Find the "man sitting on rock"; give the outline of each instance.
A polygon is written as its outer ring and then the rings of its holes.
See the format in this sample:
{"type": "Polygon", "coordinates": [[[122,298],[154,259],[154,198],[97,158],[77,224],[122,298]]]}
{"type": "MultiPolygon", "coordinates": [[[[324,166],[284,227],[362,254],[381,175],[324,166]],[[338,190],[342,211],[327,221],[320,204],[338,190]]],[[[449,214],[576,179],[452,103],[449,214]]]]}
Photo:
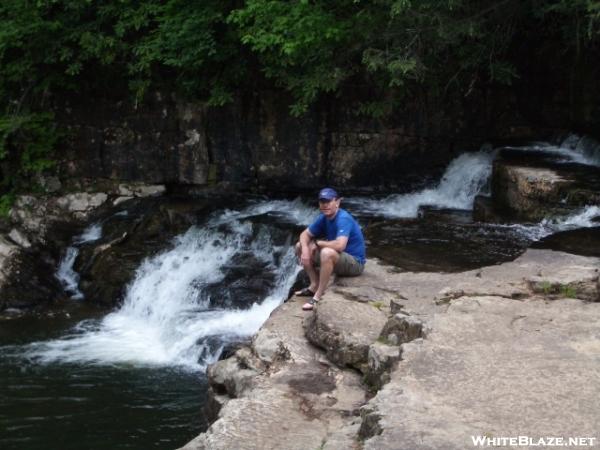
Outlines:
{"type": "Polygon", "coordinates": [[[340,207],[341,199],[336,191],[331,188],[324,188],[319,193],[318,200],[321,213],[311,225],[300,234],[299,241],[296,245],[296,252],[302,265],[310,280],[310,286],[296,292],[294,295],[312,297],[309,301],[303,305],[303,310],[312,310],[324,293],[332,273],[342,276],[359,276],[363,271],[366,260],[365,243],[361,228],[355,219],[345,210],[340,207]]]}

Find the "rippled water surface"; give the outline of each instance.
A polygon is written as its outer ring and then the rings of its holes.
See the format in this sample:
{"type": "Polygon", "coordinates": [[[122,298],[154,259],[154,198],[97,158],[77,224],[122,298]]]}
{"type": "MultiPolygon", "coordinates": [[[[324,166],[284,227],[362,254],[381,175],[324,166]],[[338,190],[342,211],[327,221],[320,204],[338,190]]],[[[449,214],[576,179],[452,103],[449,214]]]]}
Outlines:
{"type": "Polygon", "coordinates": [[[206,394],[206,380],[202,373],[181,370],[131,365],[41,364],[22,358],[22,345],[33,339],[57,337],[66,332],[79,318],[94,316],[97,312],[76,307],[67,312],[72,318],[65,318],[66,311],[56,311],[55,316],[0,321],[0,344],[3,348],[0,369],[1,388],[0,393],[0,446],[3,450],[92,449],[113,449],[176,448],[187,442],[206,426],[201,408],[206,394]]]}

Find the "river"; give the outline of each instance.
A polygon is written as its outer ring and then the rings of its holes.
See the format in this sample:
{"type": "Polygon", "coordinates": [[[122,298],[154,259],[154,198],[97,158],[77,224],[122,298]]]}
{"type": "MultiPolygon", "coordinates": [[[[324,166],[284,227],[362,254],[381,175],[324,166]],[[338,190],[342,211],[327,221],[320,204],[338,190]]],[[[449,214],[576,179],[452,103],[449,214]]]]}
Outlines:
{"type": "MultiPolygon", "coordinates": [[[[292,241],[317,212],[310,201],[299,199],[249,199],[242,208],[217,210],[199,219],[195,225],[165,244],[162,251],[145,259],[137,270],[121,305],[109,313],[86,303],[74,265],[81,247],[103,240],[102,223],[93,223],[73,240],[56,272],[72,301],[42,315],[6,316],[0,323],[0,374],[3,384],[0,400],[1,449],[32,449],[177,448],[207,427],[201,410],[206,398],[205,368],[231,346],[249,339],[278,305],[285,301],[299,273],[292,251],[292,241]]],[[[488,149],[462,155],[451,163],[441,179],[429,188],[377,198],[357,197],[344,199],[342,204],[355,214],[368,232],[369,253],[397,266],[401,270],[463,270],[513,259],[533,243],[558,231],[595,227],[600,208],[593,204],[565,217],[548,218],[537,224],[485,224],[473,222],[470,216],[475,196],[486,192],[495,151],[488,149]]],[[[540,143],[529,147],[536,151],[541,149],[573,163],[597,165],[595,158],[569,147],[540,143]]]]}

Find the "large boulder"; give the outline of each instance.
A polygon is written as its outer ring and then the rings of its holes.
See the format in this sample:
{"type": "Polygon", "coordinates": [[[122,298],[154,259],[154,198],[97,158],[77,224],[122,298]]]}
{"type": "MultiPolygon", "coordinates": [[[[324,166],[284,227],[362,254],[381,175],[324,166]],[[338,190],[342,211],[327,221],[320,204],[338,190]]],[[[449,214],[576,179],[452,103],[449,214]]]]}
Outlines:
{"type": "Polygon", "coordinates": [[[381,305],[373,303],[366,303],[349,300],[343,296],[335,293],[328,293],[318,304],[314,312],[305,320],[305,328],[306,336],[310,342],[325,350],[329,359],[342,367],[347,366],[355,367],[365,373],[368,369],[368,362],[369,346],[377,340],[387,320],[387,316],[381,309],[381,305]]]}
{"type": "MultiPolygon", "coordinates": [[[[493,210],[502,212],[510,218],[528,221],[539,221],[546,217],[568,214],[578,208],[600,203],[600,179],[597,168],[572,165],[565,165],[553,164],[543,159],[534,160],[533,157],[520,158],[510,153],[506,152],[494,161],[492,176],[492,192],[493,210]]],[[[488,208],[480,207],[476,208],[480,213],[478,218],[483,220],[496,215],[488,208]]]]}

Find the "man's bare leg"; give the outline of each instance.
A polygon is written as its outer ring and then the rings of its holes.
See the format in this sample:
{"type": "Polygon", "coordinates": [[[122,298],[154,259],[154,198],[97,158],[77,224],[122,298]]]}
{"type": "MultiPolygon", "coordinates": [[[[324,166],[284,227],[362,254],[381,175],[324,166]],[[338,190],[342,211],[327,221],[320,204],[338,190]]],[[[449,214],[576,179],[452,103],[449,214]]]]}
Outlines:
{"type": "Polygon", "coordinates": [[[320,300],[329,282],[331,275],[333,272],[335,265],[339,259],[340,255],[338,252],[330,248],[323,248],[320,252],[320,269],[318,281],[318,287],[313,298],[316,300],[320,300]]]}
{"type": "MultiPolygon", "coordinates": [[[[315,243],[311,241],[310,246],[311,256],[311,260],[309,264],[302,264],[302,265],[310,280],[310,284],[309,288],[311,292],[316,293],[319,286],[319,274],[316,269],[314,264],[315,254],[319,251],[315,243]]],[[[300,243],[296,243],[296,254],[300,260],[301,248],[300,243]]],[[[296,295],[301,291],[297,291],[296,295]]]]}

